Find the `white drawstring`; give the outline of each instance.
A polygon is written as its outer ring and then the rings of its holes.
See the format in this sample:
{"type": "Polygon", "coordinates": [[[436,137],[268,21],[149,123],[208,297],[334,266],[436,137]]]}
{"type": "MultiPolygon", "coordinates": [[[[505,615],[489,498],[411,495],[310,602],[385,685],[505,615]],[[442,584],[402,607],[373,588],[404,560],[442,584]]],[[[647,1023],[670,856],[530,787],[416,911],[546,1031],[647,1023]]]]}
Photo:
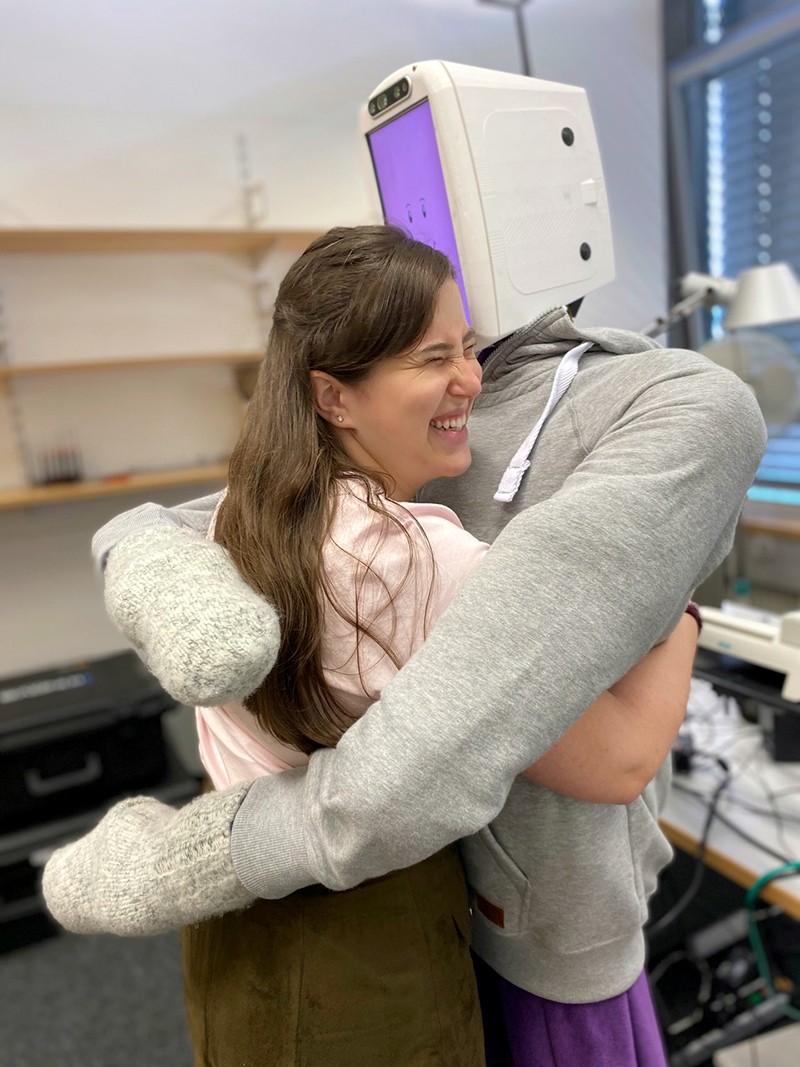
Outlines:
{"type": "Polygon", "coordinates": [[[511,460],[501,480],[494,497],[495,501],[506,503],[512,501],[530,464],[529,457],[545,422],[571,384],[577,372],[579,362],[584,353],[592,346],[592,342],[583,342],[566,353],[558,365],[548,401],[539,419],[511,460]]]}

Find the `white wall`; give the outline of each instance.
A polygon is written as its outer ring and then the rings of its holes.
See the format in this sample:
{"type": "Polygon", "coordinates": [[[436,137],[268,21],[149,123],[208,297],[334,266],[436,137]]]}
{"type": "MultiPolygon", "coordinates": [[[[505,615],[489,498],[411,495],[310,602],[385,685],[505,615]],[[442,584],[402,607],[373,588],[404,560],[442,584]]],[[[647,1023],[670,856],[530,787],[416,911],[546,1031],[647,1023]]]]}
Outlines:
{"type": "MultiPolygon", "coordinates": [[[[471,0],[368,0],[283,0],[194,0],[111,5],[104,1],[14,0],[4,8],[0,57],[0,226],[235,226],[243,223],[239,139],[245,137],[250,178],[263,184],[266,226],[318,228],[364,220],[367,207],[354,117],[363,98],[383,76],[412,60],[435,57],[500,69],[520,69],[513,12],[471,0]]],[[[585,301],[581,320],[637,328],[664,308],[667,294],[661,66],[660,3],[656,0],[535,0],[524,9],[533,70],[540,77],[584,85],[589,91],[603,155],[615,233],[617,280],[585,301]]],[[[226,257],[146,256],[0,257],[0,305],[11,360],[31,361],[212,351],[259,346],[248,264],[226,257]]],[[[89,476],[128,469],[187,465],[228,453],[242,412],[225,368],[168,369],[63,376],[17,383],[17,398],[30,446],[44,446],[59,435],[80,440],[89,476]]],[[[141,500],[124,496],[22,512],[0,512],[0,677],[125,646],[108,622],[87,555],[91,532],[109,516],[141,500]]],[[[22,475],[5,406],[0,409],[0,488],[20,483],[22,475]]],[[[158,495],[167,504],[207,490],[199,487],[158,495]]],[[[273,286],[287,262],[267,263],[266,274],[273,286]]]]}

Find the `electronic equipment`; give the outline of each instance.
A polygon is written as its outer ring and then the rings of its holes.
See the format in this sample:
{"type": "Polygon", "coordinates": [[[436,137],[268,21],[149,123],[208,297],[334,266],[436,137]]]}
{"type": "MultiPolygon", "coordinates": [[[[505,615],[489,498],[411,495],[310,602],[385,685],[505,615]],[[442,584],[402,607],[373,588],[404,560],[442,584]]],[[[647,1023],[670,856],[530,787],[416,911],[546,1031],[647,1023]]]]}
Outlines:
{"type": "Polygon", "coordinates": [[[467,316],[482,347],[518,329],[548,309],[573,302],[614,278],[611,230],[602,167],[586,91],[577,87],[441,61],[427,61],[403,67],[379,84],[361,110],[360,129],[365,136],[371,187],[378,195],[374,213],[446,253],[454,265],[467,316]]]}
{"type": "Polygon", "coordinates": [[[696,1039],[669,1058],[671,1067],[699,1067],[707,1062],[710,1056],[718,1050],[741,1041],[750,1036],[761,1033],[764,1029],[781,1021],[784,1017],[784,1010],[789,999],[785,994],[779,993],[738,1014],[723,1027],[709,1031],[696,1039]]]}
{"type": "Polygon", "coordinates": [[[777,621],[764,621],[739,615],[716,608],[702,606],[701,611],[703,626],[699,641],[699,646],[785,675],[780,695],[784,701],[800,702],[800,611],[791,612],[779,617],[777,621]]]}

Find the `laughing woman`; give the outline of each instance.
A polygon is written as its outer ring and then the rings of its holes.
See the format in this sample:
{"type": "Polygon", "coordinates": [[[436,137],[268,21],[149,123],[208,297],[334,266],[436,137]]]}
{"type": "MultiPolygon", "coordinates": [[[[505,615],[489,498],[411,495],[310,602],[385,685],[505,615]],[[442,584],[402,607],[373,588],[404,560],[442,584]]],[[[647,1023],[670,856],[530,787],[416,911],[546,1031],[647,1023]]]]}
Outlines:
{"type": "MultiPolygon", "coordinates": [[[[302,766],[316,749],[336,744],[420,645],[489,548],[465,532],[455,514],[444,506],[412,502],[423,483],[463,473],[471,463],[467,419],[481,387],[481,366],[447,257],[390,226],[334,229],[311,245],[289,271],[279,290],[267,353],[231,464],[228,489],[215,513],[212,536],[227,549],[244,579],[278,608],[282,643],[275,668],[242,705],[197,709],[201,757],[216,789],[302,766]]],[[[190,1025],[198,1066],[303,1064],[307,1067],[423,1067],[478,1067],[485,1062],[481,1018],[469,948],[470,918],[465,880],[454,846],[410,867],[338,893],[316,885],[277,901],[264,901],[184,930],[184,966],[190,1025]]],[[[582,799],[609,801],[602,784],[615,778],[615,767],[596,768],[596,736],[617,699],[611,691],[595,703],[552,751],[526,772],[536,782],[582,799]]],[[[647,740],[661,760],[680,722],[680,695],[687,687],[697,629],[691,619],[629,674],[624,699],[631,700],[657,682],[665,697],[647,740]],[[677,715],[661,714],[673,692],[677,715]]]]}

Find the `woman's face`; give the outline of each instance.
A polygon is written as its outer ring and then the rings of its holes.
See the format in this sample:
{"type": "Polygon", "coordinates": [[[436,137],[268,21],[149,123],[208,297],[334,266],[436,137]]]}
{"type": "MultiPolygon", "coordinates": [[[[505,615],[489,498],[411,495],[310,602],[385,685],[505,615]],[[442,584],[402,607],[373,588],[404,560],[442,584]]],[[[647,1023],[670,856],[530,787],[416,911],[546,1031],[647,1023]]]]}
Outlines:
{"type": "Polygon", "coordinates": [[[480,393],[482,372],[476,356],[474,331],[467,324],[458,287],[454,281],[448,279],[439,291],[432,323],[418,345],[408,352],[382,359],[360,384],[340,387],[345,419],[340,431],[343,444],[350,457],[366,469],[385,473],[394,483],[393,497],[409,501],[422,485],[434,478],[458,476],[471,465],[467,423],[475,397],[480,393]]]}

